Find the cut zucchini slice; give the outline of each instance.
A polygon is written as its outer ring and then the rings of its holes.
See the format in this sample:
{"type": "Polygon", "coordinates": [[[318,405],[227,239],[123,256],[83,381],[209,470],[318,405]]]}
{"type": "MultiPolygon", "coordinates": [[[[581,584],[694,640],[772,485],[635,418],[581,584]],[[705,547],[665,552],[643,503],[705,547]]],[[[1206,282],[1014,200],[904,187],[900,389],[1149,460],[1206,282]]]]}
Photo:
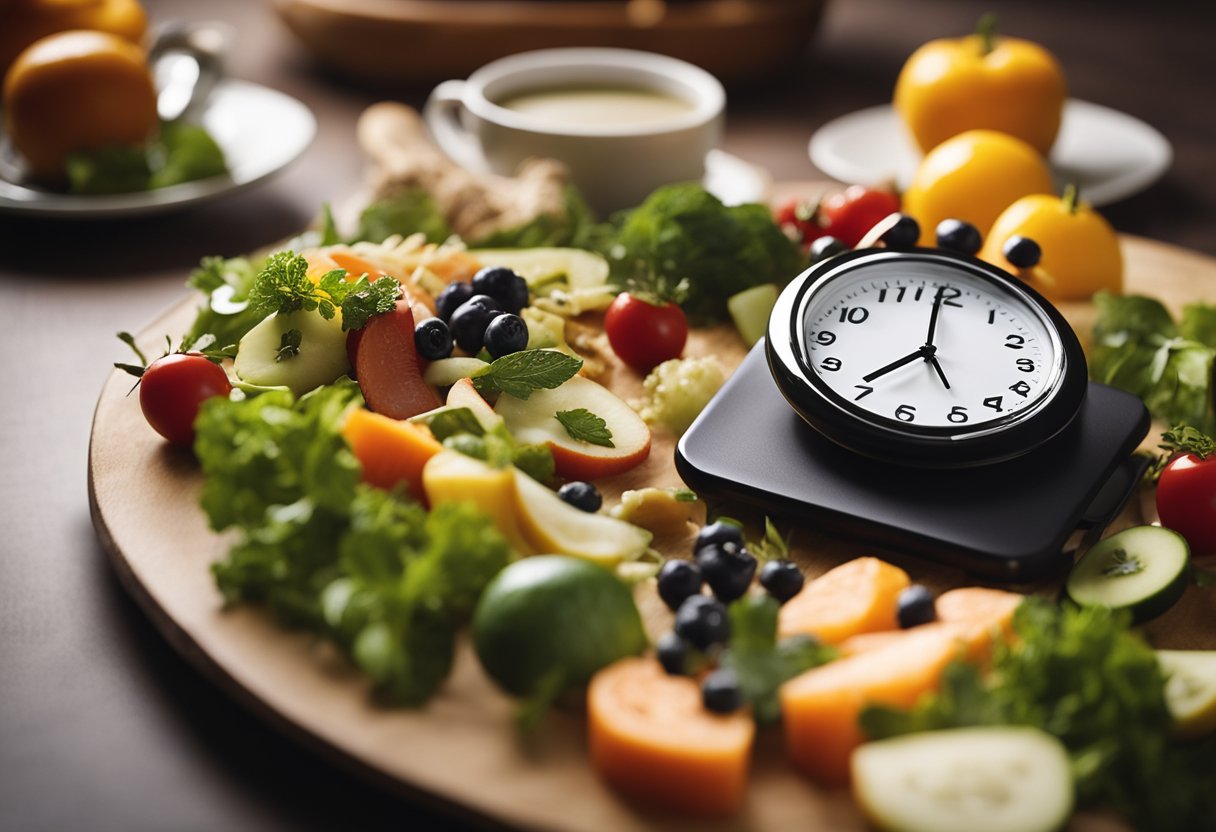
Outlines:
{"type": "Polygon", "coordinates": [[[1063,828],[1073,809],[1073,788],[1067,751],[1055,737],[1032,727],[983,727],[924,732],[863,744],[852,755],[853,790],[859,805],[877,828],[891,832],[1048,832],[1063,828]]]}
{"type": "Polygon", "coordinates": [[[1102,606],[1131,610],[1135,624],[1144,622],[1166,611],[1180,598],[1187,584],[1190,549],[1184,538],[1172,530],[1154,526],[1137,526],[1115,534],[1090,548],[1075,564],[1065,583],[1065,592],[1072,601],[1081,606],[1102,606]]]}
{"type": "Polygon", "coordinates": [[[1177,737],[1184,739],[1196,739],[1216,731],[1216,650],[1157,650],[1158,662],[1168,677],[1165,689],[1166,702],[1174,721],[1173,732],[1177,737]]]}
{"type": "Polygon", "coordinates": [[[778,298],[778,288],[771,284],[762,284],[742,291],[730,297],[727,302],[728,310],[740,335],[748,347],[753,346],[766,332],[771,312],[778,298]]]}

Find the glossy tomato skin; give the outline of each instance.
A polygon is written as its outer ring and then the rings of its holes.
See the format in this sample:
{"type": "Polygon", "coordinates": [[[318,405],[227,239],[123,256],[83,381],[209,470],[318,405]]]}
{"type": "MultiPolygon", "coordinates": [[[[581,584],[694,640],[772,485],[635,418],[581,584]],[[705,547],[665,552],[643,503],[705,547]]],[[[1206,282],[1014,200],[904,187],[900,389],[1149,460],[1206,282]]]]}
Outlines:
{"type": "Polygon", "coordinates": [[[605,329],[610,345],[623,362],[640,371],[647,371],[662,362],[680,356],[687,340],[688,324],[683,310],[673,303],[654,304],[626,292],[618,295],[605,313],[605,329]]]}
{"type": "Polygon", "coordinates": [[[1193,553],[1200,555],[1216,552],[1216,457],[1201,458],[1193,454],[1182,454],[1168,463],[1159,478],[1156,497],[1156,505],[1162,525],[1179,533],[1186,539],[1193,553]]]}
{"type": "Polygon", "coordinates": [[[832,194],[824,198],[819,207],[819,214],[825,233],[840,240],[853,249],[871,228],[890,214],[900,210],[900,198],[891,191],[854,185],[841,192],[832,194]]]}
{"type": "Polygon", "coordinates": [[[172,353],[152,362],[142,375],[139,386],[139,400],[145,418],[154,430],[171,443],[186,446],[192,445],[194,440],[194,421],[203,402],[214,396],[227,396],[232,388],[224,369],[198,353],[172,353]]]}

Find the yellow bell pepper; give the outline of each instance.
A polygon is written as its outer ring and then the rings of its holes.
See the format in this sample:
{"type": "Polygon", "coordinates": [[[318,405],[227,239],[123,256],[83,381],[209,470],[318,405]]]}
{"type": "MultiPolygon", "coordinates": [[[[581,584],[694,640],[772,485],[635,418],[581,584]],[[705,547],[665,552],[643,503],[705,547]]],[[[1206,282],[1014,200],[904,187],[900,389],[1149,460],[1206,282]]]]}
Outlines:
{"type": "Polygon", "coordinates": [[[1005,208],[1021,197],[1036,193],[1053,194],[1054,190],[1050,172],[1043,158],[1027,143],[1006,134],[990,130],[970,130],[948,139],[929,152],[922,161],[903,197],[903,211],[916,219],[921,229],[921,245],[934,245],[936,225],[945,219],[959,219],[972,223],[984,236],[1005,208]]]}
{"type": "Polygon", "coordinates": [[[1022,275],[1029,284],[1054,301],[1085,300],[1101,289],[1121,294],[1123,287],[1123,259],[1117,235],[1108,222],[1088,204],[1080,201],[1076,187],[1069,186],[1062,197],[1041,194],[1024,197],[1010,205],[995,222],[979,255],[982,259],[1015,273],[1019,272],[1003,256],[1005,243],[1014,235],[1033,239],[1042,249],[1042,257],[1037,267],[1022,275]]]}
{"type": "Polygon", "coordinates": [[[1051,53],[1035,43],[1015,38],[996,37],[994,15],[983,17],[976,33],[957,39],[937,39],[923,45],[910,56],[897,79],[893,105],[924,153],[951,137],[968,129],[981,128],[997,130],[1018,137],[1046,156],[1058,132],[1067,91],[1062,69],[1051,53]]]}

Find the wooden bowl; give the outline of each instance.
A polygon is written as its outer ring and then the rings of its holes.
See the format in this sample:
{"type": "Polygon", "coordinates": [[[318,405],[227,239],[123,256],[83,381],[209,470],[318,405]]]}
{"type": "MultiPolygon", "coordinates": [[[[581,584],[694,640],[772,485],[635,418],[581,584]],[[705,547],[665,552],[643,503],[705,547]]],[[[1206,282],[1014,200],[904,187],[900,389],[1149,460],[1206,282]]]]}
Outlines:
{"type": "Polygon", "coordinates": [[[363,82],[428,82],[463,77],[489,61],[518,52],[562,46],[591,46],[631,48],[670,55],[700,66],[727,82],[753,80],[777,72],[807,47],[828,0],[563,0],[270,0],[279,15],[318,60],[338,73],[363,82]]]}

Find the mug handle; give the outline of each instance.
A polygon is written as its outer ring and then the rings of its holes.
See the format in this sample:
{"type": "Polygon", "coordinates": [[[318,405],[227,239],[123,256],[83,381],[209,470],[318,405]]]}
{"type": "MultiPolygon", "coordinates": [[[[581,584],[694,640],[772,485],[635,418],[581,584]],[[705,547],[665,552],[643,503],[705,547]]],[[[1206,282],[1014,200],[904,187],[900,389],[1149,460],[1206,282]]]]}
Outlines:
{"type": "Polygon", "coordinates": [[[423,117],[435,142],[449,157],[468,170],[482,172],[488,170],[484,155],[475,140],[461,124],[459,118],[466,83],[461,80],[448,80],[437,85],[428,97],[423,109],[423,117]]]}

